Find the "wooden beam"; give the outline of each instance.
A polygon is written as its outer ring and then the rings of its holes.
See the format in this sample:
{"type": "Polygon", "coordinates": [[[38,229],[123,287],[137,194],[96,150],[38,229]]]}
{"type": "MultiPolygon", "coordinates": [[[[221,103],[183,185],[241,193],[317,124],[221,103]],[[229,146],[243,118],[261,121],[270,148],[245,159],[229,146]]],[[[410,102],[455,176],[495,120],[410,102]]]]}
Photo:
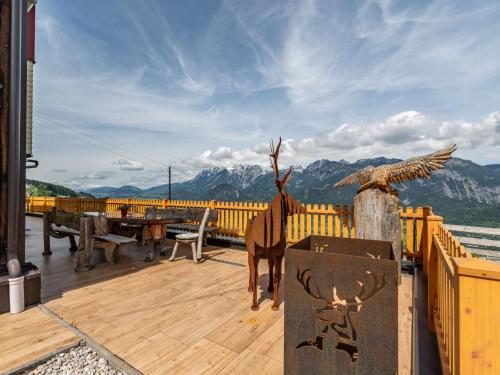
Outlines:
{"type": "Polygon", "coordinates": [[[458,274],[487,279],[496,280],[500,280],[500,265],[493,262],[481,259],[475,258],[451,258],[452,261],[458,274]]]}

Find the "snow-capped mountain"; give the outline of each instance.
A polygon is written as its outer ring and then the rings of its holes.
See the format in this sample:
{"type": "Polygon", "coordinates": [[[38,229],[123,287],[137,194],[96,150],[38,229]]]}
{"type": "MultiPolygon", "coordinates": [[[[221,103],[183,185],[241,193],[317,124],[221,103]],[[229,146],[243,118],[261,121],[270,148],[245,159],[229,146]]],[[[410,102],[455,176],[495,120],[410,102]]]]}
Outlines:
{"type": "MultiPolygon", "coordinates": [[[[494,168],[479,165],[467,160],[453,158],[445,164],[445,169],[435,172],[430,180],[419,180],[394,186],[400,190],[400,199],[403,205],[419,206],[428,205],[433,207],[435,213],[443,215],[448,219],[460,223],[467,223],[500,225],[500,172],[494,168]]],[[[243,165],[233,168],[212,168],[203,170],[193,179],[172,185],[173,199],[198,199],[205,200],[214,199],[222,201],[270,201],[276,193],[273,174],[270,169],[266,170],[257,165],[243,165]]],[[[357,187],[352,185],[341,189],[334,189],[333,185],[345,176],[369,165],[375,166],[394,163],[401,160],[380,158],[364,159],[352,163],[345,161],[318,160],[305,167],[293,167],[292,177],[287,187],[288,191],[298,200],[305,203],[336,204],[351,204],[357,187]]],[[[102,192],[102,188],[90,189],[86,191],[97,196],[109,196],[155,198],[165,198],[168,190],[166,185],[162,185],[143,190],[133,187],[116,188],[116,195],[109,187],[102,192]]]]}

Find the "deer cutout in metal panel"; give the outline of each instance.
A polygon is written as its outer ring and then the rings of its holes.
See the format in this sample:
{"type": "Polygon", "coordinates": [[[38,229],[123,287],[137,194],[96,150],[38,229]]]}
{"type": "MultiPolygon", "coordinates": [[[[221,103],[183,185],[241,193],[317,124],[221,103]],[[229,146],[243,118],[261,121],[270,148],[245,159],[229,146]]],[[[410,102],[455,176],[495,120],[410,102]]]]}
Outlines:
{"type": "Polygon", "coordinates": [[[266,210],[248,221],[245,233],[245,239],[248,256],[249,271],[250,270],[248,291],[253,293],[253,297],[252,310],[258,310],[259,306],[257,301],[258,265],[260,259],[268,259],[269,269],[269,278],[268,291],[273,293],[273,310],[279,310],[278,290],[281,279],[281,273],[282,261],[286,244],[286,228],[288,216],[307,213],[305,207],[303,206],[286,192],[285,187],[291,176],[291,167],[282,179],[279,178],[278,160],[281,143],[281,137],[276,149],[271,141],[271,161],[275,177],[275,182],[278,189],[278,192],[266,210]]]}
{"type": "Polygon", "coordinates": [[[334,349],[344,351],[350,355],[352,362],[356,362],[359,356],[358,350],[357,331],[351,319],[351,314],[360,312],[365,302],[374,296],[382,289],[386,286],[385,274],[379,279],[371,270],[364,273],[372,278],[372,285],[370,289],[367,288],[367,283],[358,280],[357,282],[360,287],[358,294],[352,297],[340,297],[335,286],[333,286],[333,299],[323,295],[318,284],[314,283],[314,291],[311,287],[311,269],[307,269],[303,271],[297,269],[296,279],[302,286],[305,292],[314,299],[322,303],[321,307],[315,308],[317,323],[321,328],[315,339],[305,340],[297,345],[296,350],[305,347],[312,347],[323,351],[323,342],[327,337],[329,329],[333,330],[337,335],[337,344],[334,349]]]}

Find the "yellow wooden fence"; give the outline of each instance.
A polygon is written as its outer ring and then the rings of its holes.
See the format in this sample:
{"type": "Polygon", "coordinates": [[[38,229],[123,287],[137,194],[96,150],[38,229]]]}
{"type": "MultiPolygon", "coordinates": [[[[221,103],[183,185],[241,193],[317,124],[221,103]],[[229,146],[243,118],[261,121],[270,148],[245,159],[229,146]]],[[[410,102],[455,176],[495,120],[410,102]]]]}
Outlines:
{"type": "Polygon", "coordinates": [[[444,374],[483,374],[487,375],[500,374],[500,265],[483,259],[473,258],[445,227],[440,216],[427,216],[424,240],[424,270],[428,279],[428,306],[429,328],[436,332],[442,367],[444,374]]]}
{"type": "MultiPolygon", "coordinates": [[[[85,212],[94,211],[105,212],[116,211],[124,204],[130,205],[130,211],[139,214],[144,214],[146,207],[157,207],[161,208],[172,207],[198,207],[202,208],[209,207],[218,210],[218,235],[227,238],[239,238],[243,237],[248,220],[267,208],[268,203],[256,202],[228,202],[210,201],[176,200],[101,198],[71,198],[49,197],[28,197],[27,202],[27,212],[44,212],[56,207],[72,212],[85,212]]],[[[353,238],[355,234],[353,215],[353,207],[344,205],[306,204],[307,214],[297,215],[288,218],[287,235],[288,242],[293,243],[311,234],[327,235],[345,238],[353,238]]],[[[424,221],[424,215],[431,209],[406,207],[401,209],[401,225],[405,252],[407,256],[422,257],[422,233],[424,221]]]]}

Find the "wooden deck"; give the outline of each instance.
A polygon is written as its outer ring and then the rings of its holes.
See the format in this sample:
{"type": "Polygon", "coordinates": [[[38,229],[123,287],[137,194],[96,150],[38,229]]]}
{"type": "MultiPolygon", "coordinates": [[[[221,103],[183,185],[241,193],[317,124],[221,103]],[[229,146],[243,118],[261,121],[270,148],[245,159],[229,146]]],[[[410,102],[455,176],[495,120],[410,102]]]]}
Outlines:
{"type": "MultiPolygon", "coordinates": [[[[209,247],[203,250],[208,260],[196,266],[189,258],[167,263],[165,258],[155,262],[144,263],[145,249],[138,245],[132,245],[121,250],[119,264],[111,265],[103,264],[86,273],[74,273],[74,257],[68,252],[69,244],[67,240],[52,239],[53,256],[42,257],[41,219],[28,218],[27,247],[27,258],[41,268],[44,306],[144,374],[244,374],[248,373],[279,374],[283,373],[283,303],[279,312],[271,311],[271,297],[267,292],[263,293],[260,312],[250,311],[250,296],[247,290],[246,252],[241,248],[225,248],[209,247]]],[[[411,362],[411,278],[403,278],[400,294],[400,374],[409,374],[411,362]]],[[[19,327],[23,327],[25,314],[33,314],[40,318],[31,331],[46,330],[45,320],[50,319],[38,309],[32,309],[23,314],[12,316],[8,314],[0,315],[0,327],[10,325],[14,320],[19,327]]],[[[6,363],[4,356],[0,356],[0,370],[18,366],[33,359],[39,352],[20,351],[18,357],[6,363]]],[[[33,335],[27,329],[0,341],[0,347],[8,347],[14,339],[18,348],[33,341],[33,335]]],[[[47,354],[56,337],[61,341],[74,339],[74,334],[59,325],[61,333],[47,338],[41,336],[36,344],[47,346],[47,354]]],[[[267,283],[267,264],[261,262],[259,283],[261,287],[267,283]]],[[[180,248],[179,256],[189,256],[190,248],[180,248]]],[[[102,255],[96,250],[94,260],[98,262],[102,255]]]]}

